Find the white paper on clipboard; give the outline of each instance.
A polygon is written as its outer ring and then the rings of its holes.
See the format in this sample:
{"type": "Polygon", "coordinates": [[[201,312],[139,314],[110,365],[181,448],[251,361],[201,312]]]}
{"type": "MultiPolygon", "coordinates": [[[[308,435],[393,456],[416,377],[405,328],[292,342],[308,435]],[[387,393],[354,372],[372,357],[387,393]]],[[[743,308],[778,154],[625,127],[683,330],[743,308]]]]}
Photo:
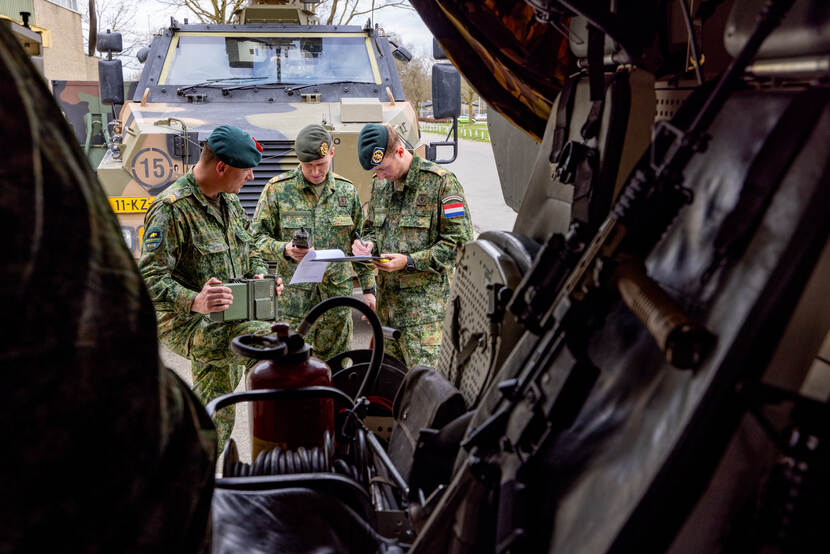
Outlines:
{"type": "Polygon", "coordinates": [[[326,269],[329,263],[322,260],[340,258],[344,257],[343,251],[336,249],[330,249],[328,250],[313,250],[307,253],[298,265],[289,284],[304,283],[314,283],[321,282],[326,269]],[[318,263],[310,263],[314,260],[319,260],[318,263]]]}

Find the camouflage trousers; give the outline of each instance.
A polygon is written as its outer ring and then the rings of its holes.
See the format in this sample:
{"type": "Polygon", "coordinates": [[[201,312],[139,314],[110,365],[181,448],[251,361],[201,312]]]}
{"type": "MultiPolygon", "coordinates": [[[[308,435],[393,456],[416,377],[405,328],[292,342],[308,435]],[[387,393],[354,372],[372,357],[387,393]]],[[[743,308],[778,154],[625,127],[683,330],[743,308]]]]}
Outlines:
{"type": "MultiPolygon", "coordinates": [[[[179,355],[192,360],[191,369],[193,377],[193,390],[201,401],[205,405],[216,397],[233,392],[243,377],[246,370],[255,364],[256,360],[239,356],[230,349],[230,342],[234,337],[245,334],[271,334],[271,323],[262,321],[212,322],[207,316],[195,313],[185,317],[172,314],[158,314],[159,340],[169,349],[179,355]]],[[[218,447],[221,452],[233,429],[235,418],[235,407],[230,407],[219,411],[212,417],[217,429],[219,442],[218,447]]]]}
{"type": "Polygon", "coordinates": [[[438,321],[405,327],[395,327],[394,322],[384,322],[384,325],[396,328],[402,333],[398,340],[384,340],[384,352],[402,361],[410,369],[417,365],[433,368],[437,366],[442,335],[442,321],[438,321]]]}
{"type": "MultiPolygon", "coordinates": [[[[353,324],[351,314],[351,308],[336,308],[326,312],[316,320],[306,337],[306,341],[312,346],[315,356],[323,360],[327,360],[351,349],[353,330],[353,324]]],[[[290,285],[286,287],[279,299],[283,320],[290,324],[292,329],[296,329],[309,310],[323,300],[336,296],[351,296],[353,291],[351,279],[344,283],[337,285],[328,284],[323,291],[319,285],[309,290],[290,285]]]]}

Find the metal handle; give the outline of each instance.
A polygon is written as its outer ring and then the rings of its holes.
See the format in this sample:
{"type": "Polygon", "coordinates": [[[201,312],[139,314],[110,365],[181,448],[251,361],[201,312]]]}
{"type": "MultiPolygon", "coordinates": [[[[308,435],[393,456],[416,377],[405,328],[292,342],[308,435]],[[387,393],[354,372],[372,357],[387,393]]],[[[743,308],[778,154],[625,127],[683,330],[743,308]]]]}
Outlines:
{"type": "Polygon", "coordinates": [[[693,320],[660,286],[646,274],[644,266],[638,260],[624,260],[616,268],[614,278],[622,299],[648,330],[665,354],[668,362],[679,369],[692,369],[699,366],[715,344],[716,337],[704,327],[693,320]]]}
{"type": "Polygon", "coordinates": [[[390,340],[397,340],[400,338],[401,334],[400,330],[391,327],[385,326],[381,327],[384,338],[390,340]]]}
{"type": "Polygon", "coordinates": [[[245,357],[261,360],[272,360],[285,353],[287,347],[285,342],[272,336],[266,336],[247,334],[233,338],[231,342],[231,349],[236,353],[245,357]]]}

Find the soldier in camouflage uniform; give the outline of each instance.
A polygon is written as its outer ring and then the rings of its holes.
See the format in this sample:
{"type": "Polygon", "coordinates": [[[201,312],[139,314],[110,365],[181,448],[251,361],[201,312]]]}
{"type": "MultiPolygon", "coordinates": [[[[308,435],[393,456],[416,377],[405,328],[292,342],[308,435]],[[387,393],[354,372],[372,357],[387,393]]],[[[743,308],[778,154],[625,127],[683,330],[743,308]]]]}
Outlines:
{"type": "Polygon", "coordinates": [[[39,72],[5,26],[0,26],[0,117],[7,131],[0,134],[0,149],[5,156],[0,175],[3,197],[0,210],[4,233],[2,304],[9,312],[0,347],[0,417],[5,445],[0,467],[0,552],[210,552],[209,518],[216,460],[216,435],[213,425],[188,386],[163,365],[159,357],[153,305],[124,241],[108,200],[39,72]]]}
{"type": "MultiPolygon", "coordinates": [[[[270,323],[260,321],[213,322],[207,314],[226,310],[234,299],[229,288],[216,285],[233,278],[260,278],[267,273],[267,267],[254,248],[248,219],[236,194],[253,175],[251,168],[261,160],[260,146],[243,130],[230,126],[220,126],[212,132],[197,164],[192,171],[180,178],[153,202],[145,218],[145,235],[139,268],[156,306],[159,338],[170,350],[192,360],[193,388],[204,403],[235,389],[246,367],[253,365],[256,361],[236,355],[229,348],[231,339],[242,334],[270,333],[270,323]]],[[[234,414],[231,409],[219,411],[215,418],[220,439],[220,449],[233,430],[234,414]]],[[[278,281],[278,295],[282,282],[278,281]]]]}
{"type": "MultiPolygon", "coordinates": [[[[364,216],[357,191],[351,182],[331,171],[334,149],[331,136],[323,126],[315,124],[307,126],[299,132],[294,147],[301,164],[295,170],[275,177],[268,182],[259,200],[252,225],[256,235],[256,246],[266,260],[277,260],[280,275],[289,280],[305,255],[312,249],[339,249],[347,253],[363,224],[364,216]],[[295,232],[304,227],[312,239],[309,249],[296,247],[292,241],[295,232]]],[[[288,285],[280,300],[283,318],[295,329],[309,310],[322,300],[336,296],[352,296],[352,270],[348,263],[329,263],[321,283],[300,283],[288,285]]],[[[338,308],[328,311],[316,321],[307,339],[321,359],[328,359],[351,348],[353,325],[349,308],[338,308]]],[[[372,265],[365,263],[352,263],[367,303],[375,309],[375,280],[372,265]]]]}
{"type": "Polygon", "coordinates": [[[473,237],[471,220],[462,187],[453,173],[412,153],[405,148],[396,131],[387,125],[367,124],[361,131],[358,141],[358,156],[363,167],[375,172],[369,211],[364,229],[364,241],[353,241],[352,250],[355,255],[379,254],[390,261],[373,261],[379,271],[377,312],[383,324],[401,330],[401,337],[397,343],[389,341],[388,352],[412,367],[416,365],[435,366],[439,355],[442,328],[452,272],[458,248],[473,237]]]}

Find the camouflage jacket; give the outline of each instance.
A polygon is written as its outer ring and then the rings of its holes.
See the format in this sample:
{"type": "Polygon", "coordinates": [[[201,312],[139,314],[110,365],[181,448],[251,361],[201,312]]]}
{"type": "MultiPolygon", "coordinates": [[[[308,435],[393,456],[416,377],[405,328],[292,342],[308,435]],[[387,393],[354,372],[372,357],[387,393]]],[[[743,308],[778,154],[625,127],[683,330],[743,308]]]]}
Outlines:
{"type": "Polygon", "coordinates": [[[473,237],[471,218],[462,187],[453,173],[434,163],[414,155],[411,166],[404,183],[395,183],[382,180],[373,182],[372,194],[363,239],[375,243],[374,254],[387,253],[401,253],[411,255],[416,271],[380,272],[378,276],[379,288],[379,313],[387,323],[399,326],[443,320],[445,302],[449,294],[449,280],[458,248],[473,237]]]}
{"type": "Polygon", "coordinates": [[[227,216],[227,226],[224,218],[208,200],[197,185],[193,174],[190,172],[177,180],[161,195],[155,199],[145,217],[145,232],[139,268],[152,297],[158,312],[174,312],[189,316],[192,302],[207,280],[214,276],[224,282],[234,278],[250,278],[257,274],[267,274],[267,266],[253,247],[253,237],[248,219],[236,194],[220,193],[222,207],[227,216]]]}
{"type": "MultiPolygon", "coordinates": [[[[320,198],[304,177],[299,165],[294,170],[272,178],[266,185],[260,197],[253,219],[252,228],[255,233],[255,243],[264,259],[277,261],[279,272],[287,286],[298,264],[284,255],[285,245],[290,243],[295,232],[303,226],[309,233],[311,246],[318,250],[327,249],[340,249],[347,255],[351,255],[351,244],[363,225],[364,217],[358,194],[351,182],[329,171],[320,198]]],[[[327,286],[342,284],[353,276],[347,263],[330,263],[319,286],[325,294],[327,286]]],[[[375,281],[371,263],[353,263],[354,268],[363,289],[374,287],[375,281]]],[[[312,290],[314,282],[291,285],[304,290],[312,290]]]]}
{"type": "Polygon", "coordinates": [[[0,269],[4,282],[3,303],[15,316],[2,335],[0,411],[5,443],[0,470],[0,552],[209,552],[210,505],[215,473],[216,433],[206,413],[187,385],[165,368],[159,357],[153,305],[124,241],[108,200],[40,73],[10,31],[0,27],[0,77],[3,83],[0,117],[9,132],[0,133],[0,147],[6,157],[0,177],[3,194],[2,217],[7,244],[0,269]]]}

